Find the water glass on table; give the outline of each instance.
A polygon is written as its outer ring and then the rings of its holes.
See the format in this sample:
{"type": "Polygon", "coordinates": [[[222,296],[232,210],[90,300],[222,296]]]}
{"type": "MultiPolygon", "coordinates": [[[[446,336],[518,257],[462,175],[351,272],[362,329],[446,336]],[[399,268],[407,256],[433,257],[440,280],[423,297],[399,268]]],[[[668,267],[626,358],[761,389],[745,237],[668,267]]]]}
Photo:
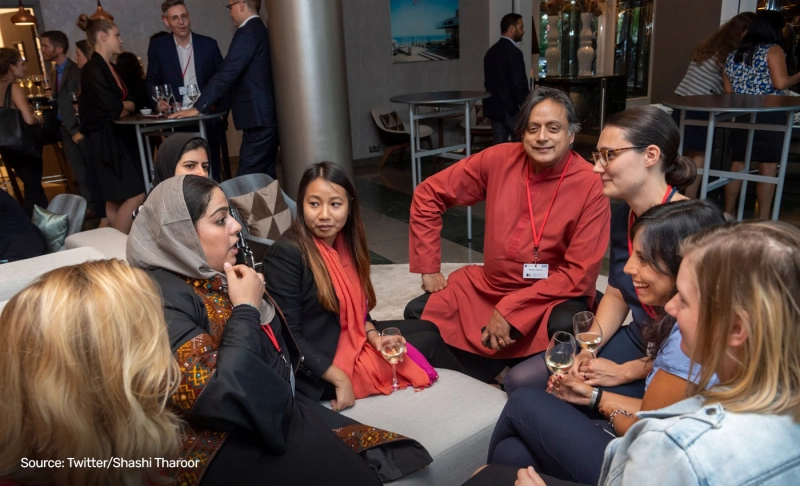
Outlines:
{"type": "Polygon", "coordinates": [[[590,351],[593,358],[596,358],[596,353],[603,339],[602,329],[596,319],[595,315],[589,311],[584,311],[576,314],[573,318],[573,325],[574,335],[579,345],[584,349],[590,351]]]}
{"type": "Polygon", "coordinates": [[[551,338],[545,353],[545,361],[548,368],[554,375],[566,375],[571,369],[574,363],[574,359],[577,346],[574,336],[564,331],[557,331],[551,338]]]}
{"type": "Polygon", "coordinates": [[[402,360],[405,349],[405,342],[399,329],[394,327],[390,327],[385,329],[381,334],[381,353],[384,359],[391,364],[393,373],[392,386],[393,392],[400,389],[396,373],[396,364],[402,360]]]}

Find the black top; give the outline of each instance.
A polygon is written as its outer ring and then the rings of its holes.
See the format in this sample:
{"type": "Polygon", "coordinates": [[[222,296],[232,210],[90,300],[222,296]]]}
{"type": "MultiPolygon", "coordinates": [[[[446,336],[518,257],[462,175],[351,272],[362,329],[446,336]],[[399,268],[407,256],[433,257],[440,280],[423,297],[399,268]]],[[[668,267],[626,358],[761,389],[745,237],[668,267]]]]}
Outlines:
{"type": "Polygon", "coordinates": [[[40,256],[46,253],[46,247],[42,234],[26,215],[15,199],[5,191],[0,190],[0,225],[2,229],[0,233],[0,261],[5,260],[9,262],[40,256]]]}
{"type": "Polygon", "coordinates": [[[483,104],[485,116],[495,119],[503,119],[517,115],[520,107],[529,93],[529,88],[522,51],[509,39],[501,37],[486,53],[484,59],[484,88],[492,94],[483,104]]]}
{"type": "Polygon", "coordinates": [[[264,262],[264,272],[267,291],[275,300],[283,312],[289,327],[299,347],[303,350],[304,360],[296,376],[297,382],[297,390],[312,399],[317,400],[321,398],[327,382],[320,378],[333,363],[341,330],[338,314],[330,312],[319,303],[317,290],[311,270],[304,264],[300,249],[292,243],[293,233],[291,228],[281,239],[269,247],[264,262]]]}
{"type": "MultiPolygon", "coordinates": [[[[283,454],[286,446],[284,425],[296,410],[289,379],[290,369],[285,365],[260,325],[260,312],[249,306],[240,306],[235,308],[226,323],[217,351],[216,370],[184,418],[194,425],[214,430],[227,431],[242,429],[258,434],[272,453],[283,454]]],[[[161,288],[171,348],[175,353],[182,344],[203,333],[210,334],[210,325],[204,303],[189,284],[175,274],[159,269],[148,271],[161,288]]],[[[271,326],[284,354],[288,349],[279,315],[277,312],[271,326]]]]}
{"type": "Polygon", "coordinates": [[[123,93],[117,84],[109,66],[98,53],[94,53],[81,71],[81,95],[79,101],[80,125],[80,131],[85,135],[102,128],[112,121],[119,118],[123,110],[123,93]]]}

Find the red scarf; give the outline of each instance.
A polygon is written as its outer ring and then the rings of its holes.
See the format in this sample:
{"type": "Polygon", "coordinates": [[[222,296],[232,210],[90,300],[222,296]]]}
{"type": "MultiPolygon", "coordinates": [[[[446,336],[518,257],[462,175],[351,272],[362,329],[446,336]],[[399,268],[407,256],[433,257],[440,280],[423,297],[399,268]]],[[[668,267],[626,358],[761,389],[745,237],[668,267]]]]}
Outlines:
{"type": "MultiPolygon", "coordinates": [[[[334,364],[345,372],[352,382],[355,398],[358,399],[377,394],[392,394],[392,367],[367,340],[365,329],[367,306],[367,300],[349,250],[342,235],[338,235],[332,248],[320,239],[314,239],[330,276],[339,305],[339,312],[341,331],[334,360],[334,364]]],[[[410,385],[416,388],[429,386],[431,382],[426,372],[406,356],[403,362],[396,364],[399,385],[403,388],[410,385]]]]}

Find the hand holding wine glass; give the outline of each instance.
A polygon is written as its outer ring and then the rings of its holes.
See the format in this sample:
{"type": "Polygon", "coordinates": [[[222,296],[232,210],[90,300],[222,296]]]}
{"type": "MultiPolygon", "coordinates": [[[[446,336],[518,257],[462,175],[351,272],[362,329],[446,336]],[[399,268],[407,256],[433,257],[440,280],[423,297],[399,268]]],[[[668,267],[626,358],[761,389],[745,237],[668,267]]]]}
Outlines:
{"type": "Polygon", "coordinates": [[[392,388],[395,392],[400,389],[396,373],[396,364],[402,361],[405,350],[405,341],[399,329],[394,327],[384,329],[381,334],[382,338],[381,353],[385,360],[391,364],[393,377],[392,382],[392,388]]]}
{"type": "Polygon", "coordinates": [[[603,337],[602,328],[596,320],[595,315],[589,311],[576,313],[573,319],[573,325],[574,335],[579,345],[584,349],[590,352],[593,358],[596,358],[596,353],[602,343],[603,337]]]}
{"type": "Polygon", "coordinates": [[[548,368],[554,375],[566,375],[573,366],[576,348],[576,342],[574,337],[566,332],[560,331],[553,334],[548,345],[545,355],[545,361],[548,368]]]}

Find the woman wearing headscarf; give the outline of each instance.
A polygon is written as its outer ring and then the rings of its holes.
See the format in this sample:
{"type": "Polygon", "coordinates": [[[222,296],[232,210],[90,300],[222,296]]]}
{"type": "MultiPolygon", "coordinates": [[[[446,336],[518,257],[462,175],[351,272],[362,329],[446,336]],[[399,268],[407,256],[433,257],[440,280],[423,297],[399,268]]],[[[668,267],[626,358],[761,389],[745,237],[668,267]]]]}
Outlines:
{"type": "Polygon", "coordinates": [[[131,265],[146,269],[161,288],[171,346],[182,371],[179,393],[172,396],[170,407],[189,424],[183,435],[182,459],[202,458],[197,467],[175,471],[184,484],[228,484],[233,477],[240,484],[261,484],[265,481],[281,484],[328,484],[332,478],[347,484],[380,484],[417,470],[431,461],[429,454],[419,444],[396,434],[361,425],[329,410],[294,391],[294,372],[302,357],[282,315],[264,290],[263,277],[248,267],[235,264],[237,236],[242,227],[230,215],[227,199],[213,180],[187,175],[166,179],[152,191],[134,223],[128,240],[127,259],[131,265]]]}
{"type": "Polygon", "coordinates": [[[192,174],[204,177],[209,177],[208,144],[204,138],[188,133],[175,133],[165,139],[159,148],[154,163],[155,174],[153,180],[154,186],[167,179],[175,176],[192,174]]]}

